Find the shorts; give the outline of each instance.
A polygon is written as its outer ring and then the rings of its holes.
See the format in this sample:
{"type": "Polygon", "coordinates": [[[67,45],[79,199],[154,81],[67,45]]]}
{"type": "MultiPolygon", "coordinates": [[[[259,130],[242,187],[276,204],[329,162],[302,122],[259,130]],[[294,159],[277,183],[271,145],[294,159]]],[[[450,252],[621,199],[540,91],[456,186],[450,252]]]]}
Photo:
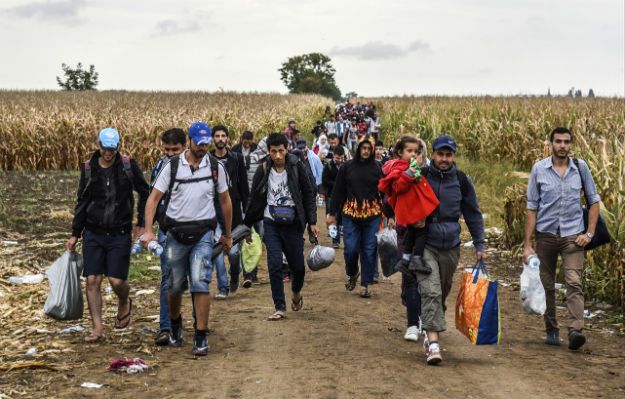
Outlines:
{"type": "Polygon", "coordinates": [[[128,276],[132,241],[130,233],[115,235],[98,234],[86,229],[83,235],[83,257],[84,267],[83,274],[85,277],[93,275],[103,275],[123,280],[127,280],[128,276]]]}
{"type": "Polygon", "coordinates": [[[211,230],[204,235],[199,242],[193,245],[185,245],[180,243],[174,238],[170,232],[167,235],[167,246],[166,251],[169,268],[169,274],[167,278],[168,290],[171,295],[176,296],[181,295],[184,291],[187,275],[189,278],[189,288],[192,293],[209,293],[209,287],[212,275],[212,260],[211,262],[214,231],[211,230]]]}

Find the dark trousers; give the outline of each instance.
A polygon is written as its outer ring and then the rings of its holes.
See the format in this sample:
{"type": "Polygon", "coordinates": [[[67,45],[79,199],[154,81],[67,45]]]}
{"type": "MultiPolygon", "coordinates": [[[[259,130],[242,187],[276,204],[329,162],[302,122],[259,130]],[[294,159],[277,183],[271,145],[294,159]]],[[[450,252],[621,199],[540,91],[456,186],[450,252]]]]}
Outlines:
{"type": "Polygon", "coordinates": [[[276,224],[272,219],[264,219],[264,234],[263,238],[267,251],[267,260],[273,301],[276,310],[286,310],[286,304],[284,290],[284,285],[282,267],[282,252],[286,257],[291,275],[291,290],[296,293],[301,291],[304,283],[305,272],[304,253],[304,231],[300,222],[296,220],[292,224],[286,225],[282,225],[276,224]]]}
{"type": "Polygon", "coordinates": [[[427,228],[416,228],[411,226],[407,226],[407,230],[404,238],[403,249],[403,253],[407,254],[411,254],[414,256],[423,256],[424,251],[427,238],[427,228]]]}
{"type": "Polygon", "coordinates": [[[359,267],[358,262],[360,257],[361,269],[361,286],[366,287],[372,283],[375,272],[376,264],[377,239],[376,234],[379,229],[380,217],[378,216],[371,219],[363,221],[359,221],[346,217],[343,219],[344,233],[344,249],[345,267],[347,276],[354,276],[358,273],[359,267]]]}
{"type": "Polygon", "coordinates": [[[419,294],[417,279],[411,276],[409,278],[402,274],[402,282],[405,299],[407,316],[407,326],[419,326],[419,319],[421,312],[421,298],[419,294]]]}

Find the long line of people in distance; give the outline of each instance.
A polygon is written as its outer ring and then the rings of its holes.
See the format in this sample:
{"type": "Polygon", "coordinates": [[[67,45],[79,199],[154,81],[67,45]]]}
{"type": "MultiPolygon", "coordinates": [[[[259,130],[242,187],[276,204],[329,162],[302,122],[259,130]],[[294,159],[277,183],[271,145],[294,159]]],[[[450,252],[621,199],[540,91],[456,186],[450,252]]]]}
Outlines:
{"type": "MultiPolygon", "coordinates": [[[[233,243],[232,230],[243,224],[257,231],[265,245],[270,286],[275,311],[266,318],[271,321],[287,320],[287,308],[298,313],[304,306],[304,241],[306,231],[312,241],[318,238],[317,206],[325,206],[325,222],[336,234],[331,235],[333,248],[340,248],[342,239],[345,264],[345,289],[352,292],[360,284],[359,297],[370,298],[380,275],[376,236],[383,227],[398,230],[400,256],[393,270],[402,274],[402,301],[406,308],[406,340],[418,342],[422,336],[426,364],[435,365],[442,361],[440,338],[445,326],[446,301],[460,257],[460,217],[464,219],[474,242],[476,261],[484,260],[484,223],[473,181],[455,165],[458,148],[453,136],[441,134],[430,145],[414,135],[404,135],[388,151],[378,136],[382,125],[374,104],[348,103],[326,108],[325,121],[319,120],[312,130],[313,142],[308,143],[297,128],[297,121],[290,117],[284,130],[255,141],[252,131],[241,132],[235,145],[231,145],[235,134],[225,126],[196,122],[187,129],[171,128],[161,135],[163,156],[153,168],[149,185],[133,157],[120,154],[121,135],[112,127],[98,132],[98,149],[82,164],[71,236],[65,247],[72,252],[82,238],[86,294],[93,327],[84,343],[102,343],[105,339],[102,311],[101,285],[105,275],[119,301],[114,329],[125,329],[131,322],[133,305],[127,280],[132,242],[139,240],[145,247],[157,241],[164,250],[161,255],[160,327],[154,344],[180,348],[184,341],[181,305],[183,291],[191,291],[194,326],[192,353],[197,356],[208,355],[209,318],[211,299],[210,285],[215,271],[218,285],[214,298],[224,300],[242,287],[247,289],[259,283],[258,268],[243,270],[241,266],[241,242],[233,243]],[[133,227],[134,191],[138,193],[137,224],[133,227]],[[212,257],[214,243],[220,242],[224,252],[212,257]],[[286,300],[284,284],[290,284],[290,301],[286,300]]],[[[558,255],[563,256],[568,293],[569,348],[575,350],[584,345],[581,276],[583,247],[589,243],[594,233],[600,200],[586,163],[569,158],[573,133],[565,128],[555,128],[550,135],[553,155],[533,166],[528,193],[528,222],[524,250],[526,259],[533,254],[532,237],[536,230],[536,252],[541,261],[541,277],[548,297],[545,318],[548,345],[561,345],[555,311],[555,265],[558,255]],[[562,180],[585,191],[591,211],[587,229],[584,225],[578,191],[576,204],[573,191],[554,190],[562,180]],[[555,218],[563,195],[568,195],[566,219],[555,218]]]]}

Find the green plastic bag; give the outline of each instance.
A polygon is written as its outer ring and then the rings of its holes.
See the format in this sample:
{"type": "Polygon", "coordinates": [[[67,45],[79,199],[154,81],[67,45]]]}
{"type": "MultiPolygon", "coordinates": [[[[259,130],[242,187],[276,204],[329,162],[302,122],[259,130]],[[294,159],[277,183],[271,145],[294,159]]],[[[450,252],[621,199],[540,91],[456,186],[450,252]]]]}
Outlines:
{"type": "Polygon", "coordinates": [[[251,273],[257,266],[260,260],[262,253],[262,243],[259,234],[253,231],[252,236],[252,242],[250,243],[244,240],[242,246],[242,260],[244,271],[247,273],[251,273]]]}

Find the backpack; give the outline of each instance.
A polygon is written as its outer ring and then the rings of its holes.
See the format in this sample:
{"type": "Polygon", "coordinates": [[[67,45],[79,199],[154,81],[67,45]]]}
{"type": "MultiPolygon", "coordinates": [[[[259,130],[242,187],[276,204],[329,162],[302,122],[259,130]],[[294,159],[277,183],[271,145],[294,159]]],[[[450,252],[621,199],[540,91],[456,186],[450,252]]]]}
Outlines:
{"type": "MultiPolygon", "coordinates": [[[[130,156],[121,155],[121,158],[124,172],[129,180],[132,188],[133,184],[134,176],[132,170],[131,164],[131,160],[130,156]]],[[[92,180],[91,175],[92,169],[90,164],[90,160],[86,160],[83,164],[84,168],[85,186],[82,193],[83,197],[86,194],[87,190],[90,185],[92,180]]]]}
{"type": "Polygon", "coordinates": [[[210,163],[211,173],[209,176],[182,180],[176,179],[179,166],[180,155],[176,155],[170,158],[169,162],[170,164],[170,179],[168,188],[165,196],[162,214],[160,215],[159,222],[159,226],[165,230],[166,226],[165,220],[166,218],[166,212],[171,198],[171,194],[176,183],[181,184],[187,184],[201,182],[199,181],[213,180],[215,197],[217,196],[218,172],[219,160],[209,153],[208,154],[210,163]]]}

